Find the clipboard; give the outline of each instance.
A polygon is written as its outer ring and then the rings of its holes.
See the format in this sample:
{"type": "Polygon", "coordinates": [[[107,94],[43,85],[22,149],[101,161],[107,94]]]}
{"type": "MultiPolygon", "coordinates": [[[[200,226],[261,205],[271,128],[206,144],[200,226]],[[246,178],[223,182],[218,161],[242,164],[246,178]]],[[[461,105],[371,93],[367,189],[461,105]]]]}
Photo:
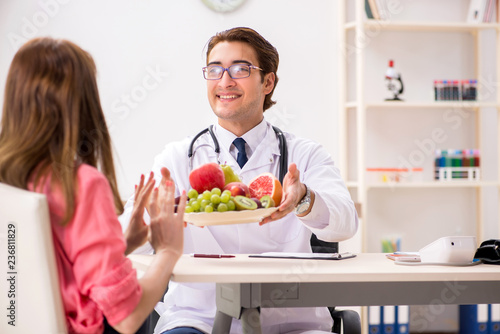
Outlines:
{"type": "Polygon", "coordinates": [[[352,258],[357,255],[349,252],[339,253],[300,253],[278,252],[265,252],[265,253],[249,255],[249,257],[256,258],[272,258],[295,259],[305,259],[326,260],[342,260],[352,258]]]}

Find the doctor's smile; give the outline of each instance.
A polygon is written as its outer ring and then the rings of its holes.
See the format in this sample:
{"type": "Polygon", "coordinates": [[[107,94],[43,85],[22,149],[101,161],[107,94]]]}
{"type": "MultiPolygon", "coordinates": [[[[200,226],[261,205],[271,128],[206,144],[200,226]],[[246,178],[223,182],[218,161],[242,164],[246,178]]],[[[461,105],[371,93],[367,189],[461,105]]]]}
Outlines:
{"type": "Polygon", "coordinates": [[[237,98],[240,96],[234,95],[216,95],[220,98],[218,99],[225,100],[232,100],[237,98]]]}

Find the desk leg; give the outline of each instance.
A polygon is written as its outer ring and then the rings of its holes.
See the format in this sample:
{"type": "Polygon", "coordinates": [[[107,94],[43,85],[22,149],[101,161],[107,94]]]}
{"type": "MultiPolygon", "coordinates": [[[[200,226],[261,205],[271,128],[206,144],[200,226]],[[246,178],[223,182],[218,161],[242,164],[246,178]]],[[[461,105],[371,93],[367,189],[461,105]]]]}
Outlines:
{"type": "Polygon", "coordinates": [[[213,325],[212,333],[217,334],[230,333],[231,324],[233,318],[230,316],[218,310],[217,309],[216,315],[214,321],[214,327],[213,325]]]}
{"type": "Polygon", "coordinates": [[[216,299],[217,311],[214,323],[214,327],[212,333],[229,333],[231,325],[232,318],[241,319],[242,330],[246,334],[262,334],[260,319],[260,313],[258,309],[261,305],[260,300],[260,284],[250,283],[218,283],[216,286],[216,299]]]}
{"type": "Polygon", "coordinates": [[[258,309],[254,308],[242,308],[241,321],[243,332],[245,334],[262,334],[260,319],[260,313],[258,309]]]}

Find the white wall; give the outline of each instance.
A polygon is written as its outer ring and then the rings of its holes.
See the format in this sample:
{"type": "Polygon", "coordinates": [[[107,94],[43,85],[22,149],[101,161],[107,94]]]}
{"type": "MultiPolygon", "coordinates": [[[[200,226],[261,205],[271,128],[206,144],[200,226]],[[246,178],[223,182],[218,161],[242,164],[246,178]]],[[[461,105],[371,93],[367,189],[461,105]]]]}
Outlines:
{"type": "Polygon", "coordinates": [[[111,132],[118,159],[120,193],[126,199],[132,192],[140,174],[148,172],[156,154],[160,152],[166,143],[197,133],[215,120],[206,98],[206,88],[200,67],[205,65],[204,47],[209,38],[216,32],[237,26],[247,26],[255,29],[276,46],[280,54],[279,81],[274,96],[278,102],[265,116],[280,128],[321,142],[335,157],[337,149],[337,90],[336,69],[337,59],[335,2],[322,0],[248,0],[236,11],[226,14],[215,13],[198,0],[167,1],[163,0],[41,0],[37,1],[1,0],[0,5],[0,103],[2,103],[5,80],[10,62],[18,47],[12,40],[37,36],[49,36],[68,39],[78,44],[92,54],[97,64],[102,103],[111,132]],[[150,78],[150,72],[160,72],[156,82],[150,78]]]}

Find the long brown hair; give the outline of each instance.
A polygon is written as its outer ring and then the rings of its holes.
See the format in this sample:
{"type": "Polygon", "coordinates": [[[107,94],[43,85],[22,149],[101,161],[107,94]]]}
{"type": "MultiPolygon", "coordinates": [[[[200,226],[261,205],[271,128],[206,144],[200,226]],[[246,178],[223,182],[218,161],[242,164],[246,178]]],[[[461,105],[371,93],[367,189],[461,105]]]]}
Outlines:
{"type": "Polygon", "coordinates": [[[115,206],[118,214],[124,210],[118,191],[112,154],[111,141],[100,102],[96,80],[96,66],[91,56],[75,44],[68,41],[49,38],[37,38],[29,41],[18,50],[11,64],[6,82],[3,112],[0,127],[0,181],[26,190],[29,182],[33,180],[35,188],[46,177],[51,176],[52,183],[61,188],[65,200],[66,210],[62,223],[66,224],[73,216],[75,209],[76,173],[79,166],[84,163],[98,168],[108,178],[114,197],[115,206]]]}
{"type": "Polygon", "coordinates": [[[271,99],[278,81],[277,71],[279,63],[279,55],[277,49],[258,33],[254,29],[243,27],[238,27],[220,32],[209,39],[207,46],[206,58],[208,62],[210,52],[219,42],[244,42],[251,46],[256,52],[259,66],[262,70],[262,82],[264,79],[264,75],[268,73],[274,73],[275,75],[274,87],[270,93],[266,95],[264,102],[263,110],[266,110],[276,103],[276,102],[271,99]]]}

